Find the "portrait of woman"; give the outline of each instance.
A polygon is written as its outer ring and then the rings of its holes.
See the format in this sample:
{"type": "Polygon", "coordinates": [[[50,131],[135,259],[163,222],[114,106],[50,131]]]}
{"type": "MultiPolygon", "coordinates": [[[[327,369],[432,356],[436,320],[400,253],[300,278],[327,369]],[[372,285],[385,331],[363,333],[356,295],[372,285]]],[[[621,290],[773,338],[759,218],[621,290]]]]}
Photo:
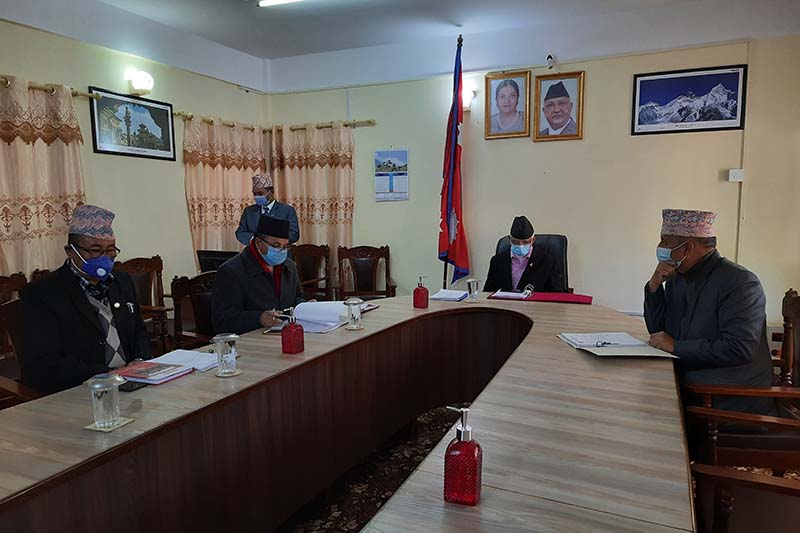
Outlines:
{"type": "Polygon", "coordinates": [[[529,123],[529,102],[528,93],[530,82],[530,71],[516,71],[514,72],[492,73],[486,75],[485,82],[486,103],[485,108],[485,139],[493,139],[519,137],[526,137],[530,134],[529,123]]]}

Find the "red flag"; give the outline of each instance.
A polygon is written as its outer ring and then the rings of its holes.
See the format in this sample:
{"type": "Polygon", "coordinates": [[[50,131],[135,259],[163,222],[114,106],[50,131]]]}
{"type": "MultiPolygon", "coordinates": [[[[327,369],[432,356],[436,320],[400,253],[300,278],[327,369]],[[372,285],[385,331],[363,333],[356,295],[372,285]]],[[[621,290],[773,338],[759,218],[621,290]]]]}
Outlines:
{"type": "Polygon", "coordinates": [[[461,139],[461,131],[463,119],[461,50],[463,39],[459,36],[454,69],[453,99],[448,121],[444,159],[438,255],[441,260],[454,266],[452,282],[469,275],[469,256],[465,229],[463,221],[462,203],[461,156],[462,152],[461,139]]]}

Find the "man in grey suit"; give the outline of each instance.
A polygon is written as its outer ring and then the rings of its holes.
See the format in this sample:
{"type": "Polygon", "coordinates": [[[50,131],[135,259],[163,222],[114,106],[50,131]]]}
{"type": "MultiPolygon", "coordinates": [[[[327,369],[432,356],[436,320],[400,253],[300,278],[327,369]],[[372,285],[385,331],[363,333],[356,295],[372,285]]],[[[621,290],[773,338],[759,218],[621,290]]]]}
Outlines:
{"type": "Polygon", "coordinates": [[[212,299],[212,321],[216,333],[243,333],[262,327],[266,328],[281,323],[277,316],[281,310],[295,306],[304,301],[296,266],[287,256],[289,229],[289,221],[261,215],[253,238],[244,250],[224,263],[217,271],[212,299]]]}
{"type": "Polygon", "coordinates": [[[577,135],[577,124],[571,115],[573,110],[573,105],[570,96],[563,83],[559,81],[548,88],[544,98],[542,111],[548,123],[548,127],[546,127],[539,132],[539,136],[562,135],[577,135]]]}
{"type": "Polygon", "coordinates": [[[265,215],[275,218],[284,219],[289,222],[289,243],[293,244],[299,240],[299,225],[297,215],[294,208],[287,204],[279,202],[275,199],[273,182],[271,175],[267,174],[257,174],[251,178],[253,183],[252,189],[256,204],[247,207],[242,214],[239,226],[236,231],[237,240],[244,246],[248,245],[258,225],[261,216],[265,215]]]}
{"type": "MultiPolygon", "coordinates": [[[[645,287],[644,314],[652,345],[678,357],[677,367],[681,383],[763,387],[772,387],[773,373],[766,333],[765,295],[759,280],[755,274],[721,256],[717,250],[713,226],[717,214],[704,211],[664,209],[660,243],[657,250],[658,266],[645,287]]],[[[718,408],[760,414],[777,414],[772,398],[722,397],[713,405],[718,408]]]]}

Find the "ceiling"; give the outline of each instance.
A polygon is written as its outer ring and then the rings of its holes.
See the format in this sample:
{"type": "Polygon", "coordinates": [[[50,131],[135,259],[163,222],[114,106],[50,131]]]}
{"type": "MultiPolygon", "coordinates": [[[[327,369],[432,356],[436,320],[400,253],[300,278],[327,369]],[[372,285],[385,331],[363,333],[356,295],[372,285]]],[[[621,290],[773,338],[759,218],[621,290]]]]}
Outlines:
{"type": "Polygon", "coordinates": [[[100,0],[106,3],[170,27],[188,32],[260,58],[270,59],[388,44],[410,42],[452,35],[456,32],[470,34],[567,22],[571,19],[580,19],[674,4],[697,2],[701,0],[310,0],[268,8],[259,8],[256,0],[100,0]]]}

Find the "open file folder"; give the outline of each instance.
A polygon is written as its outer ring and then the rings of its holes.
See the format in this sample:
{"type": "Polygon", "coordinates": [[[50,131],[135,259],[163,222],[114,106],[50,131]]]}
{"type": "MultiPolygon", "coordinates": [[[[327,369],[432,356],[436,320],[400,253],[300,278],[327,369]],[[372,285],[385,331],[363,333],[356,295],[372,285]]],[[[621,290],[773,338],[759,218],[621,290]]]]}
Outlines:
{"type": "Polygon", "coordinates": [[[571,333],[562,333],[558,335],[560,339],[575,348],[587,351],[597,356],[646,357],[677,358],[673,355],[653,347],[642,341],[633,337],[627,333],[621,332],[611,333],[591,333],[587,334],[571,333]]]}

